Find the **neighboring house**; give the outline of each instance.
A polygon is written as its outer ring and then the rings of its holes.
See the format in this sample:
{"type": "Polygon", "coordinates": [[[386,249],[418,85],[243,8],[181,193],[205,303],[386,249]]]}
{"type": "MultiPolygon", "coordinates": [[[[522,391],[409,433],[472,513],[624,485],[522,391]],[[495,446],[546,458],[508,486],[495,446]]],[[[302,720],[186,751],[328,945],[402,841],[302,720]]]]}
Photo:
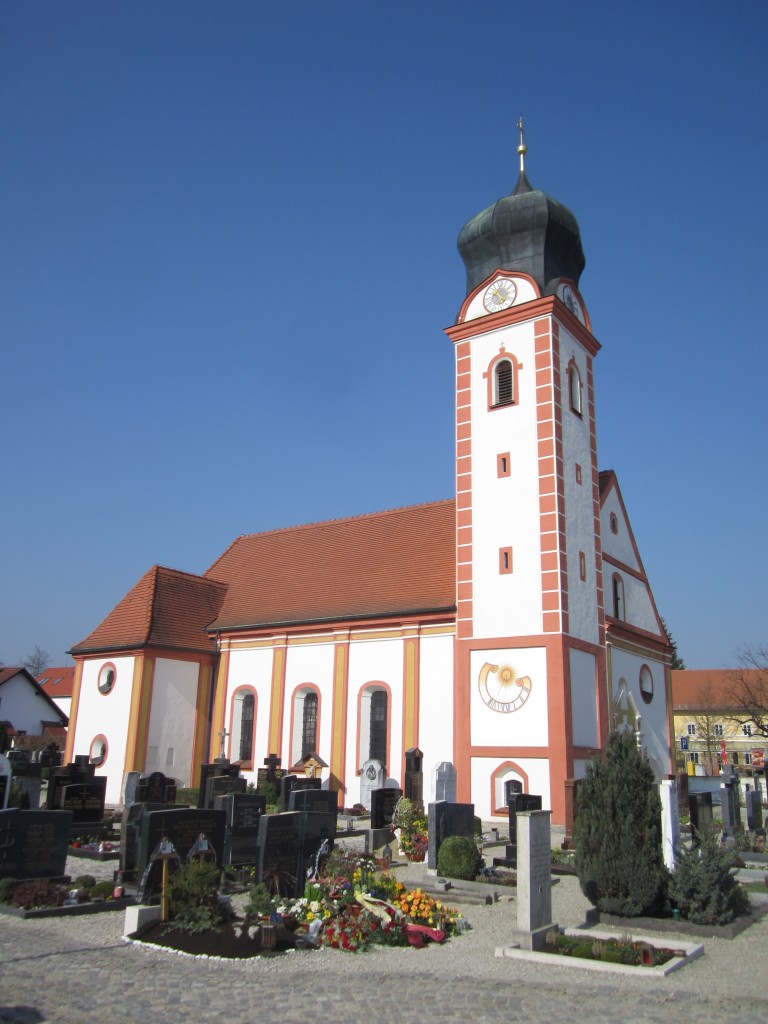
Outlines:
{"type": "MultiPolygon", "coordinates": [[[[665,635],[614,472],[598,472],[594,362],[600,350],[578,282],[585,263],[577,220],[567,208],[530,184],[522,168],[515,191],[469,220],[458,238],[468,280],[441,358],[456,362],[451,401],[457,416],[444,445],[455,451],[455,488],[450,500],[238,537],[201,577],[155,565],[96,629],[71,649],[76,665],[67,756],[88,753],[108,779],[107,801],[119,802],[125,772],[161,770],[186,786],[199,780],[200,763],[225,751],[251,782],[270,754],[292,769],[310,752],[324,760],[323,783],[339,791],[341,805],[355,805],[384,768],[389,783],[403,787],[407,751],[422,751],[424,799],[434,799],[433,773],[440,762],[454,763],[459,802],[472,802],[481,818],[506,815],[506,783],[540,795],[555,824],[566,823],[568,780],[579,779],[613,727],[639,730],[657,779],[671,772],[670,645],[665,635]]],[[[415,442],[408,459],[431,457],[415,442]]],[[[329,458],[329,473],[351,471],[329,458]]]]}
{"type": "Polygon", "coordinates": [[[0,753],[14,746],[24,745],[21,741],[23,736],[39,736],[59,741],[63,740],[68,722],[68,717],[54,702],[26,668],[20,667],[0,668],[0,753]]]}
{"type": "Polygon", "coordinates": [[[733,698],[733,691],[739,677],[760,676],[759,670],[675,670],[671,671],[674,718],[674,736],[677,767],[692,774],[716,775],[724,761],[747,770],[764,767],[767,743],[766,737],[758,736],[754,724],[737,722],[733,716],[738,713],[733,698]]]}
{"type": "Polygon", "coordinates": [[[66,667],[53,667],[49,668],[37,678],[37,682],[65,715],[69,716],[71,704],[75,669],[73,665],[66,667]]]}

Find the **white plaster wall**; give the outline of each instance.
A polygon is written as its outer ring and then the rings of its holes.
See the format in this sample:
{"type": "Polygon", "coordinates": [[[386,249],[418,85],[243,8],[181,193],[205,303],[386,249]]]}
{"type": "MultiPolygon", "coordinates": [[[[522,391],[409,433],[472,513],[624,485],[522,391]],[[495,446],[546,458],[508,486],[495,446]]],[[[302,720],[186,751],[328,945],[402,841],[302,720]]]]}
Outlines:
{"type": "MultiPolygon", "coordinates": [[[[548,746],[548,715],[546,650],[542,648],[509,649],[473,651],[470,657],[471,685],[470,708],[471,721],[470,726],[471,742],[473,746],[548,746]],[[525,703],[517,710],[506,713],[493,710],[482,699],[479,684],[481,670],[486,663],[501,666],[510,665],[518,677],[528,676],[531,680],[531,691],[525,703]]],[[[519,688],[514,684],[505,691],[504,701],[518,694],[519,688]]],[[[495,677],[488,673],[488,689],[493,693],[495,677]]]]}
{"type": "Polygon", "coordinates": [[[180,786],[187,787],[191,784],[192,758],[195,728],[199,665],[193,662],[158,658],[155,663],[154,679],[150,712],[147,746],[146,772],[159,771],[175,778],[180,786]]]}
{"type": "Polygon", "coordinates": [[[667,701],[664,666],[661,662],[613,647],[611,651],[611,699],[613,704],[619,691],[621,678],[625,680],[637,711],[642,716],[641,727],[645,748],[658,780],[669,771],[669,748],[667,724],[667,701]],[[644,663],[651,670],[654,686],[654,695],[651,703],[647,704],[643,701],[640,690],[640,671],[644,663]]]}
{"type": "MultiPolygon", "coordinates": [[[[504,820],[492,814],[492,775],[506,759],[476,757],[471,760],[471,784],[472,802],[475,806],[475,814],[486,820],[504,820]]],[[[527,792],[542,796],[542,809],[551,809],[549,762],[547,758],[514,758],[515,762],[527,774],[529,783],[527,792]]]]}
{"type": "Polygon", "coordinates": [[[569,653],[571,692],[573,744],[577,746],[598,747],[597,697],[597,668],[595,655],[572,648],[569,653]]]}
{"type": "Polygon", "coordinates": [[[601,541],[603,553],[631,568],[640,571],[640,566],[630,533],[629,527],[615,488],[611,488],[604,500],[601,510],[601,541]],[[610,519],[611,513],[616,515],[618,523],[618,531],[615,535],[610,528],[610,519]]]}
{"type": "Polygon", "coordinates": [[[434,799],[434,791],[430,792],[430,787],[434,787],[433,769],[436,764],[447,761],[455,764],[453,745],[453,679],[454,675],[453,656],[454,637],[446,636],[422,638],[420,645],[419,746],[424,753],[423,768],[424,795],[429,799],[434,799]]]}
{"type": "MultiPolygon", "coordinates": [[[[269,755],[269,723],[274,650],[270,648],[233,649],[230,654],[227,684],[227,693],[225,713],[225,728],[232,733],[232,696],[237,689],[244,686],[251,686],[256,691],[254,758],[254,771],[242,773],[249,782],[256,782],[258,768],[263,767],[263,759],[269,755]]],[[[232,745],[232,736],[227,740],[232,745]]],[[[231,758],[233,748],[229,746],[231,758]]]]}
{"type": "Polygon", "coordinates": [[[88,660],[84,661],[77,718],[76,723],[70,725],[75,731],[73,754],[89,754],[92,741],[100,733],[107,739],[108,751],[106,760],[97,770],[97,775],[107,775],[106,803],[111,804],[120,804],[126,753],[127,733],[129,719],[135,657],[130,656],[88,660]],[[100,669],[107,663],[114,665],[116,674],[115,684],[111,692],[105,695],[100,693],[97,686],[100,669]]]}
{"type": "Polygon", "coordinates": [[[569,634],[592,644],[599,642],[599,633],[595,555],[595,526],[592,487],[592,465],[589,408],[587,389],[588,356],[572,335],[560,325],[560,371],[562,406],[563,461],[569,610],[569,634]],[[583,416],[579,416],[570,409],[569,395],[568,366],[572,358],[576,360],[582,383],[582,400],[583,416]],[[579,552],[584,552],[586,563],[586,581],[580,579],[579,552]],[[582,475],[581,486],[576,481],[576,464],[581,465],[582,475]]]}
{"type": "Polygon", "coordinates": [[[402,699],[404,646],[402,639],[387,639],[350,642],[349,658],[347,716],[346,777],[347,793],[345,799],[349,807],[360,799],[360,780],[357,772],[364,761],[368,759],[368,750],[360,748],[358,764],[359,694],[371,682],[384,682],[390,687],[389,710],[389,762],[387,766],[390,778],[394,778],[399,786],[403,781],[400,777],[403,753],[402,735],[403,707],[402,699]]]}
{"type": "MultiPolygon", "coordinates": [[[[660,635],[657,621],[647,584],[626,573],[620,573],[624,583],[625,609],[625,621],[656,635],[660,635]]],[[[615,570],[609,566],[611,578],[615,570]]],[[[609,605],[609,610],[613,609],[609,605]]]]}
{"type": "Polygon", "coordinates": [[[7,680],[0,688],[0,719],[10,722],[16,730],[22,730],[31,735],[41,735],[42,721],[51,721],[56,717],[47,700],[42,696],[42,692],[35,689],[25,676],[20,674],[7,680]]]}
{"type": "Polygon", "coordinates": [[[472,397],[473,575],[474,635],[480,637],[529,635],[541,633],[541,582],[538,462],[533,324],[528,322],[480,336],[472,341],[472,397]],[[518,401],[511,406],[489,412],[487,400],[487,381],[482,377],[492,359],[498,355],[501,344],[522,363],[518,375],[518,401]],[[513,550],[513,573],[499,574],[499,549],[512,546],[513,550]],[[497,456],[506,452],[511,456],[511,476],[500,479],[497,474],[497,456]]]}
{"type": "MultiPolygon", "coordinates": [[[[516,285],[517,291],[513,306],[518,306],[535,299],[539,297],[537,288],[525,278],[515,277],[512,279],[516,285]]],[[[469,305],[464,318],[465,322],[489,315],[483,303],[485,288],[482,288],[469,305]]]]}

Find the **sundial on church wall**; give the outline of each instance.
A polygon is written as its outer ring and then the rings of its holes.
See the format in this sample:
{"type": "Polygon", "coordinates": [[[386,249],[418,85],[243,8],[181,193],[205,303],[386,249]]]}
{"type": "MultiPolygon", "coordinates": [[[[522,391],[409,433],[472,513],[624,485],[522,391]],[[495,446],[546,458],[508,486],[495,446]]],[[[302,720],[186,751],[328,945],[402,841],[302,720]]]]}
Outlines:
{"type": "Polygon", "coordinates": [[[486,662],[479,671],[478,687],[481,698],[486,705],[494,711],[504,714],[517,711],[524,705],[531,693],[532,683],[530,676],[519,676],[514,668],[509,664],[495,665],[486,662]]]}

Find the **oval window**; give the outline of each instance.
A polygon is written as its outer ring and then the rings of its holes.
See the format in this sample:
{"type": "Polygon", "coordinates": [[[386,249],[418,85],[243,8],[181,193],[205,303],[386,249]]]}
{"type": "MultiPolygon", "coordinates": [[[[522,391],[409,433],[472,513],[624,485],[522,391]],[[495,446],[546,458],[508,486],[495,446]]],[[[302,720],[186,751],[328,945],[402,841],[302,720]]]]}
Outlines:
{"type": "Polygon", "coordinates": [[[98,691],[104,695],[109,694],[115,685],[116,677],[116,671],[114,665],[108,663],[103,666],[99,673],[98,682],[98,691]]]}
{"type": "Polygon", "coordinates": [[[106,739],[102,734],[93,739],[89,752],[89,759],[92,764],[97,767],[101,766],[106,760],[108,748],[106,739]]]}
{"type": "Polygon", "coordinates": [[[640,674],[640,690],[642,699],[647,705],[653,701],[654,689],[653,677],[649,667],[644,665],[641,669],[640,674]]]}

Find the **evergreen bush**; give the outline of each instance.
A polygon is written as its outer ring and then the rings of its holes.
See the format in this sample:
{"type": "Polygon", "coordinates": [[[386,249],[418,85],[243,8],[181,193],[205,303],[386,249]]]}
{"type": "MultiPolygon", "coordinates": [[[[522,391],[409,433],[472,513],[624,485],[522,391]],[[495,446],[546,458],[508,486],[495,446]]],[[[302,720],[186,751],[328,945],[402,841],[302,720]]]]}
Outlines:
{"type": "Polygon", "coordinates": [[[667,874],[663,861],[661,834],[661,806],[652,769],[645,755],[638,751],[634,734],[614,732],[609,736],[605,760],[595,757],[579,787],[577,814],[574,825],[575,865],[583,893],[600,911],[630,917],[656,913],[663,909],[667,874]]]}
{"type": "Polygon", "coordinates": [[[173,926],[190,932],[199,932],[220,927],[226,918],[219,904],[218,895],[219,872],[214,864],[202,861],[194,861],[182,865],[177,873],[172,876],[168,883],[169,911],[173,926]]]}
{"type": "Polygon", "coordinates": [[[479,872],[482,865],[482,858],[474,841],[468,837],[460,836],[450,836],[441,843],[438,853],[437,869],[439,874],[455,879],[466,880],[474,880],[479,872]]]}
{"type": "Polygon", "coordinates": [[[723,925],[749,910],[749,898],[732,873],[738,859],[735,852],[720,845],[718,836],[713,828],[699,831],[699,848],[682,850],[668,887],[669,898],[680,911],[682,916],[694,924],[723,925]]]}

